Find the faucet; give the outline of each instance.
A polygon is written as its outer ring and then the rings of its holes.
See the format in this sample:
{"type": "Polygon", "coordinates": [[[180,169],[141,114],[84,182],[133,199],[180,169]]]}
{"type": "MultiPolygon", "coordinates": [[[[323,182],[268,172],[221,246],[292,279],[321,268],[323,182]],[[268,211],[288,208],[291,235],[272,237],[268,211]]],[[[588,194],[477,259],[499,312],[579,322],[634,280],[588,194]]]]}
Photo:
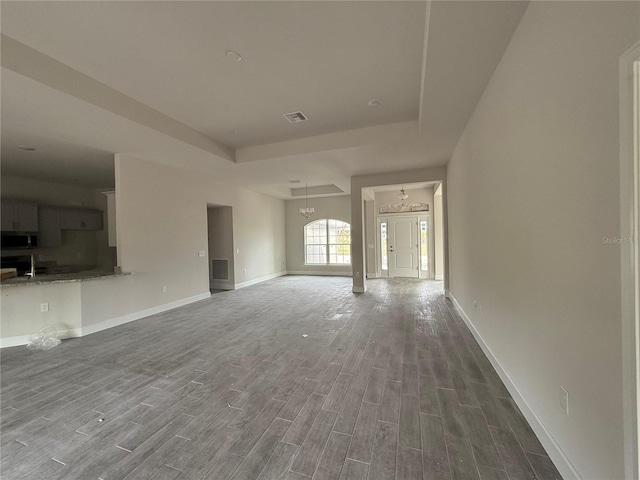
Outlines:
{"type": "Polygon", "coordinates": [[[36,277],[35,276],[35,264],[34,255],[30,255],[30,271],[25,273],[25,276],[32,278],[36,277]]]}

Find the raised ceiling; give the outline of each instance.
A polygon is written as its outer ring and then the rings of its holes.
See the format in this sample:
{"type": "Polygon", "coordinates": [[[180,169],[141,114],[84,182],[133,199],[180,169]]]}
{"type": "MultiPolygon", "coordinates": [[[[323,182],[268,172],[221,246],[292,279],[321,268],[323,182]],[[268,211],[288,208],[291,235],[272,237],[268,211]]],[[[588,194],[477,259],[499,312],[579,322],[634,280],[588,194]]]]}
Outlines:
{"type": "Polygon", "coordinates": [[[2,172],[6,174],[69,182],[73,178],[92,186],[105,186],[114,179],[107,174],[113,153],[130,153],[168,164],[212,172],[237,185],[283,198],[291,198],[291,178],[313,185],[335,185],[348,193],[350,176],[445,164],[525,10],[527,2],[360,2],[180,2],[37,2],[1,2],[2,35],[2,172]],[[301,110],[310,120],[291,125],[282,114],[301,110]],[[36,152],[25,152],[15,147],[32,143],[36,152]],[[243,59],[235,62],[226,52],[237,51],[243,59]],[[383,101],[378,107],[367,106],[371,98],[383,101]]]}

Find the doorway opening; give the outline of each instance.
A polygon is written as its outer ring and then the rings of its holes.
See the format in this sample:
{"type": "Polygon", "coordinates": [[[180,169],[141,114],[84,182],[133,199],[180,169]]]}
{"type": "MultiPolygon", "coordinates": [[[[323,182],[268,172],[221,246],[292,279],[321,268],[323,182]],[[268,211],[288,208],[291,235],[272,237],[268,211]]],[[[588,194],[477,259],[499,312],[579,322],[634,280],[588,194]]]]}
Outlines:
{"type": "Polygon", "coordinates": [[[441,182],[434,181],[400,185],[389,185],[366,188],[362,190],[364,203],[367,278],[410,278],[443,280],[444,275],[443,208],[441,182]]]}
{"type": "Polygon", "coordinates": [[[378,216],[378,232],[380,249],[379,268],[382,277],[391,278],[401,277],[408,278],[434,278],[431,270],[430,239],[430,215],[417,215],[415,216],[378,216]]]}
{"type": "Polygon", "coordinates": [[[231,290],[235,289],[234,274],[233,216],[232,207],[228,206],[214,205],[208,205],[207,210],[208,242],[209,274],[209,284],[211,293],[216,293],[225,290],[231,290]]]}

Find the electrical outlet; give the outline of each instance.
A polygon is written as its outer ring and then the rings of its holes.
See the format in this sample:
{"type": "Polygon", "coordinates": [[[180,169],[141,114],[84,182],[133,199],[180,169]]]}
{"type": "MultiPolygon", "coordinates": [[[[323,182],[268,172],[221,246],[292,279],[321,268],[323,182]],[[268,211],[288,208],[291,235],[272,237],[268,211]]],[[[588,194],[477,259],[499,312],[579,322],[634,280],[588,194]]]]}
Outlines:
{"type": "Polygon", "coordinates": [[[41,303],[40,306],[40,311],[43,312],[48,312],[49,310],[49,304],[47,303],[41,303]]]}
{"type": "Polygon", "coordinates": [[[236,250],[236,254],[239,254],[240,253],[240,249],[238,247],[236,250]]]}
{"type": "Polygon", "coordinates": [[[569,394],[567,390],[561,385],[560,387],[561,391],[561,405],[567,416],[569,413],[569,394]]]}
{"type": "Polygon", "coordinates": [[[473,301],[473,306],[474,308],[478,308],[478,301],[476,300],[473,301]]]}
{"type": "Polygon", "coordinates": [[[165,285],[164,284],[161,288],[161,292],[163,293],[167,293],[167,286],[165,285]]]}
{"type": "Polygon", "coordinates": [[[205,257],[205,252],[204,250],[200,250],[199,252],[198,250],[198,257],[205,257]]]}
{"type": "Polygon", "coordinates": [[[247,270],[246,267],[243,271],[244,274],[247,274],[247,270]]]}

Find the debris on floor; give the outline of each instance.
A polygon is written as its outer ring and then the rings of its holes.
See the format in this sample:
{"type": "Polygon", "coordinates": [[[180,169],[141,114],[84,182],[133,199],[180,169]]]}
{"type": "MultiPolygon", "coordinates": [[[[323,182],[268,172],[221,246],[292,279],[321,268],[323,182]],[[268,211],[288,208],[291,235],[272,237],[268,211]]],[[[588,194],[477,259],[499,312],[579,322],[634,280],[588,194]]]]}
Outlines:
{"type": "Polygon", "coordinates": [[[57,332],[51,325],[47,325],[36,333],[29,336],[28,339],[27,348],[31,350],[48,350],[60,344],[62,342],[57,337],[57,332]]]}
{"type": "Polygon", "coordinates": [[[303,334],[302,336],[303,338],[307,338],[308,336],[308,334],[303,334]]]}

